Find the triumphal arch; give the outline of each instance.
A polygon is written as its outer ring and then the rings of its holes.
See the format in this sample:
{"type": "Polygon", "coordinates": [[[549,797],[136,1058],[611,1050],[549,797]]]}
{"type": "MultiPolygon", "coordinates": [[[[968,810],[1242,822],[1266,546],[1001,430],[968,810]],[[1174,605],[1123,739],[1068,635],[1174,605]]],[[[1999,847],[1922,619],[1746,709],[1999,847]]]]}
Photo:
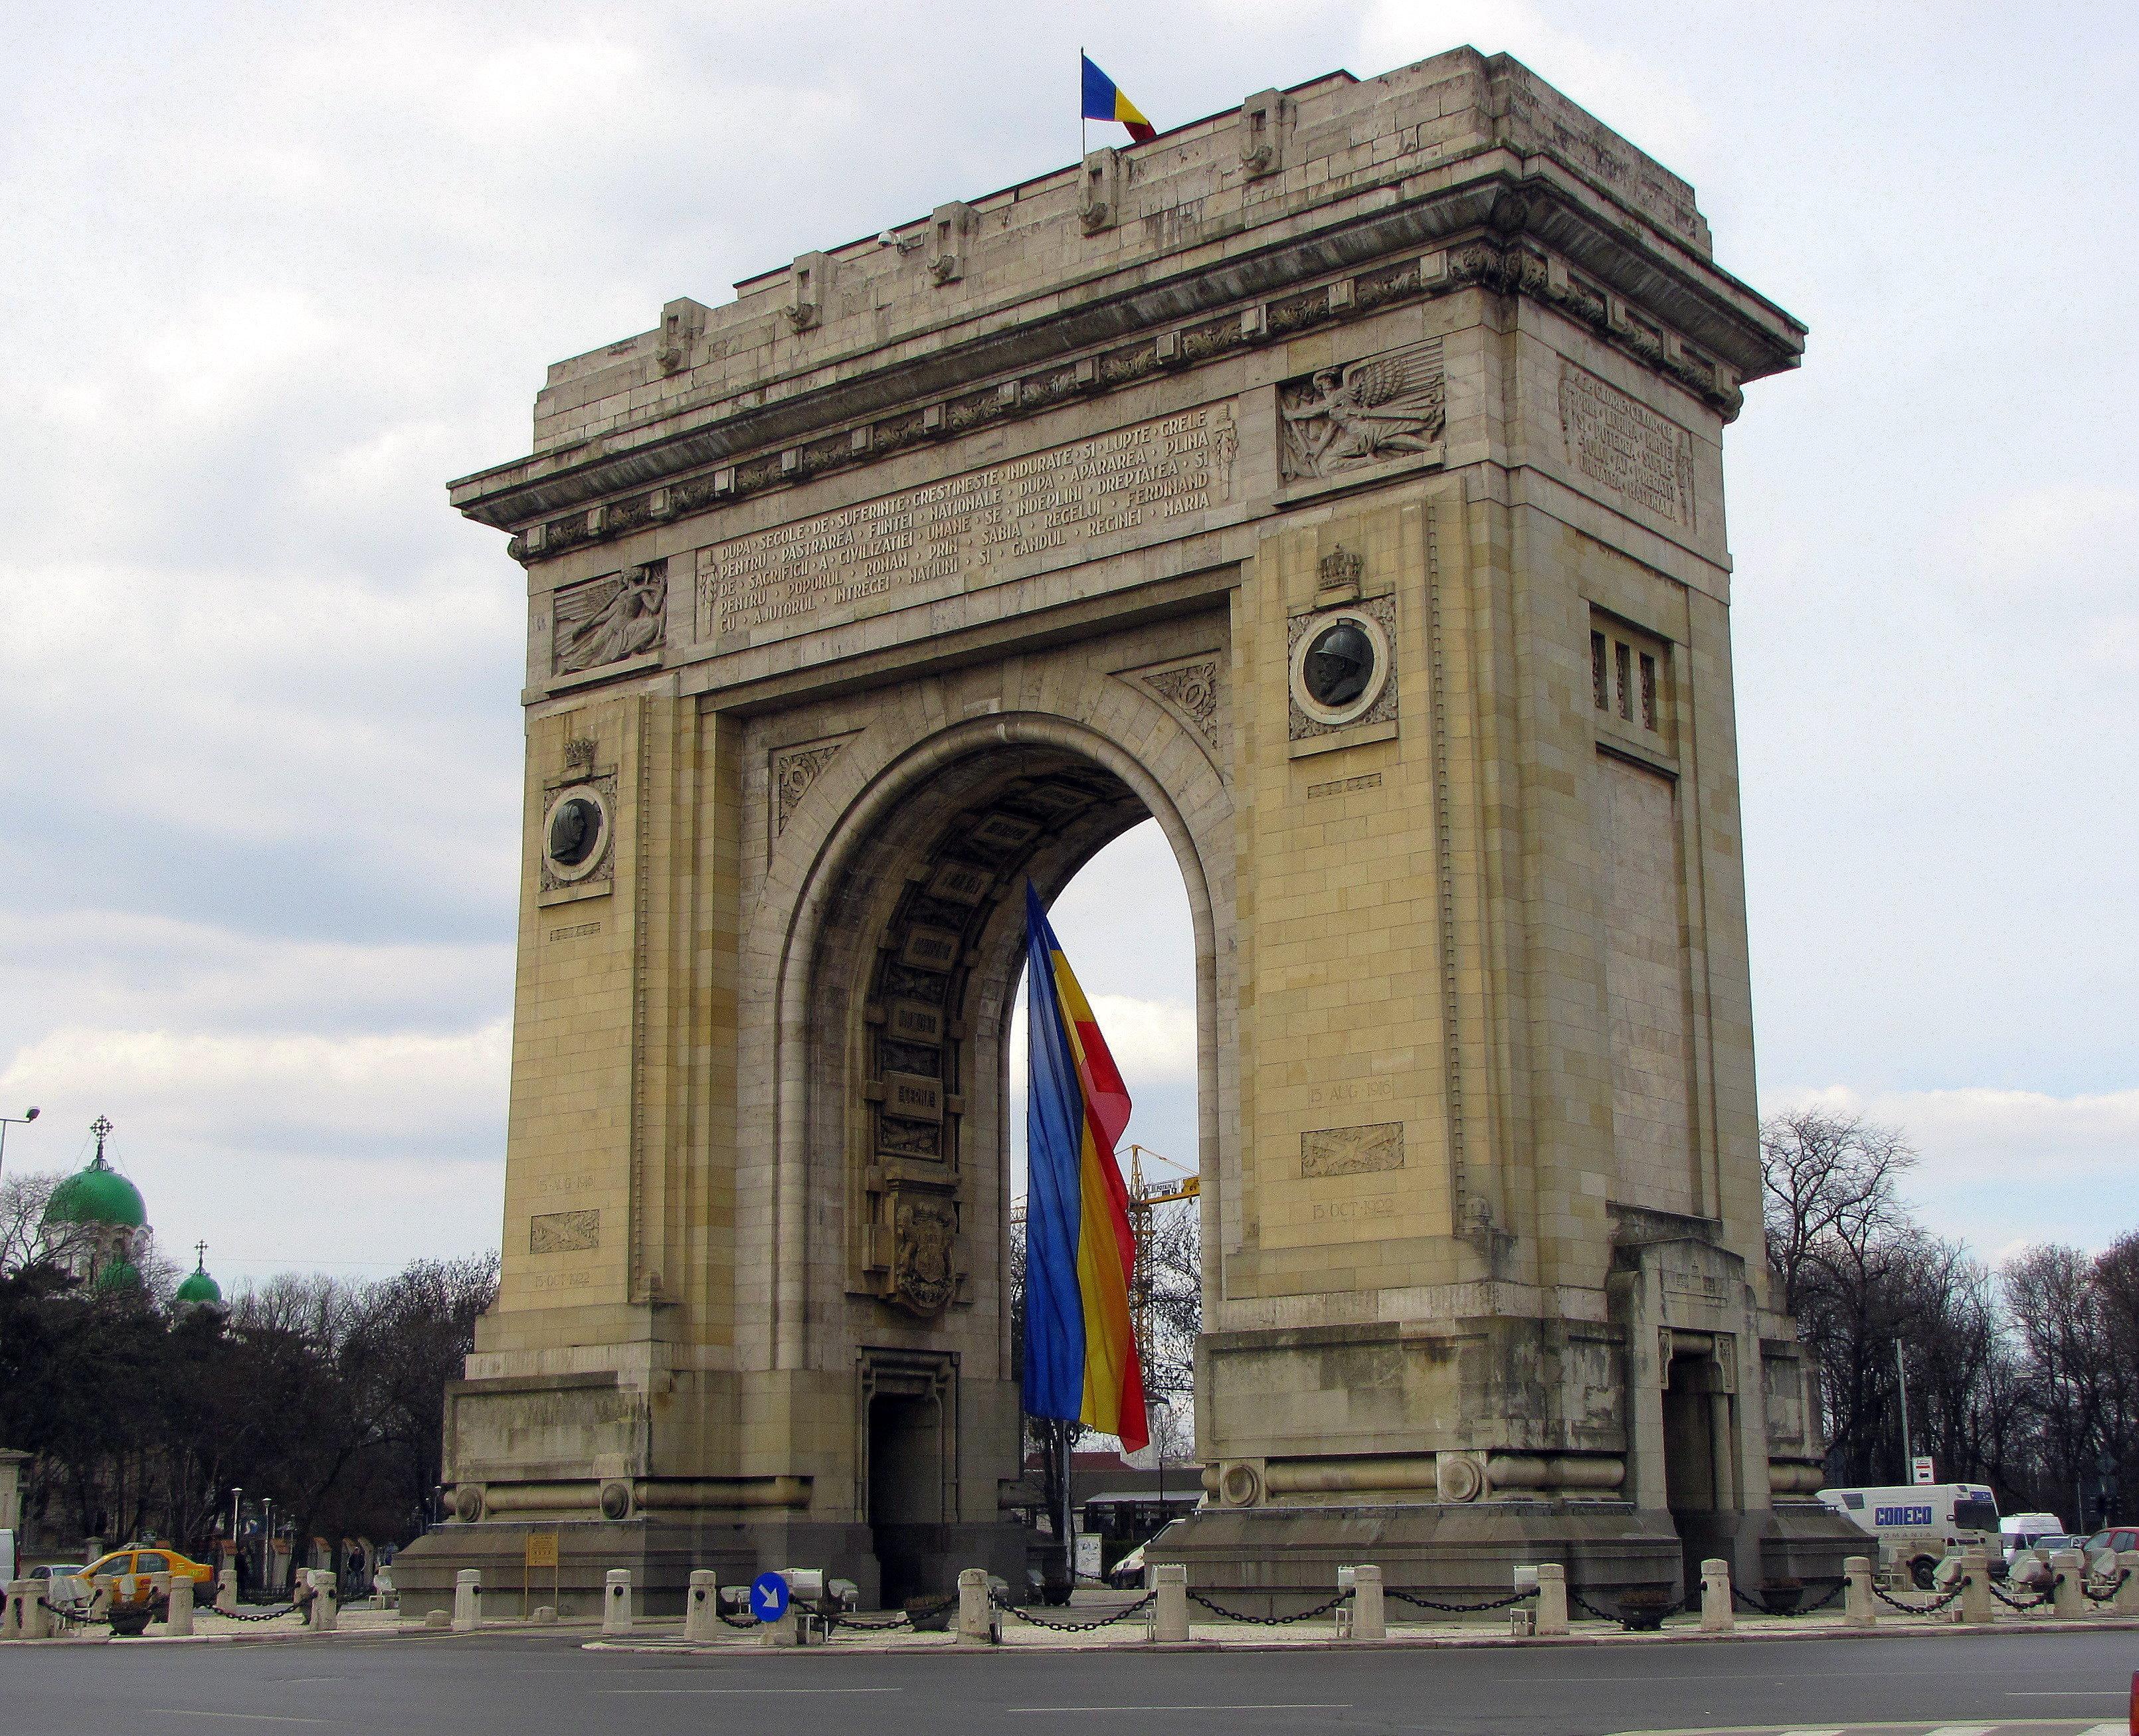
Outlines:
{"type": "Polygon", "coordinates": [[[1196,923],[1206,1313],[1195,1406],[1206,1502],[1166,1546],[1211,1587],[1328,1587],[1336,1562],[1381,1558],[1397,1583],[1505,1587],[1509,1561],[1564,1558],[1579,1583],[1672,1582],[1688,1551],[1771,1575],[1827,1562],[1811,1372],[1765,1277],[1743,892],[1720,447],[1747,382],[1796,365],[1804,329],[1718,266],[1692,188],[1512,61],[1462,49],[1371,81],[1339,73],[746,280],[724,306],[673,301],[656,328],[551,369],[530,456],[454,485],[459,510],[510,535],[528,594],[525,828],[502,1294],[449,1400],[450,1520],[403,1558],[404,1594],[436,1602],[453,1566],[516,1570],[530,1527],[561,1528],[566,1598],[626,1565],[658,1608],[695,1567],[826,1566],[888,1599],[986,1564],[1022,1586],[1025,1535],[1004,1518],[1021,1440],[1009,1307],[1008,1042],[1027,879],[1051,897],[1105,842],[1153,817],[1173,848],[1196,923]]]}

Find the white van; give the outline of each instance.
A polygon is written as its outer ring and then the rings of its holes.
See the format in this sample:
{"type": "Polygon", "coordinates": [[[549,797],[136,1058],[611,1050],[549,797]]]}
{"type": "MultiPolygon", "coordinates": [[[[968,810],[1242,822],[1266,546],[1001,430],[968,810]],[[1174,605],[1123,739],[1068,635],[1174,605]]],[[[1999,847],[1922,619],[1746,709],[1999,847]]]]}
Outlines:
{"type": "Polygon", "coordinates": [[[1935,1567],[1951,1548],[1981,1544],[2001,1563],[2000,1517],[1993,1492],[1981,1485],[1947,1484],[1822,1489],[1818,1499],[1878,1539],[1881,1569],[1906,1574],[1920,1589],[1932,1589],[1935,1567]]]}
{"type": "Polygon", "coordinates": [[[2066,1528],[2059,1517],[2052,1513],[2039,1512],[2004,1516],[2000,1527],[2004,1552],[2009,1563],[2019,1554],[2036,1547],[2040,1538],[2066,1534],[2066,1528]]]}

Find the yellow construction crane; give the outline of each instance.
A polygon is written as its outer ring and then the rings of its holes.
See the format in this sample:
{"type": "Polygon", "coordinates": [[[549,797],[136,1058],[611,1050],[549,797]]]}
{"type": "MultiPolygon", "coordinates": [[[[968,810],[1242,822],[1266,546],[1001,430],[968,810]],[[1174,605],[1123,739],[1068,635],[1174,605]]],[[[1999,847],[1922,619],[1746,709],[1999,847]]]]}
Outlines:
{"type": "Polygon", "coordinates": [[[1135,1235],[1136,1252],[1131,1284],[1133,1320],[1140,1362],[1148,1372],[1151,1367],[1149,1318],[1153,1289],[1148,1234],[1153,1211],[1159,1206],[1199,1197],[1201,1180],[1197,1173],[1154,1151],[1133,1143],[1128,1148],[1131,1159],[1128,1205],[1135,1235]],[[1178,1178],[1168,1177],[1145,1181],[1142,1160],[1148,1157],[1176,1171],[1178,1178]]]}

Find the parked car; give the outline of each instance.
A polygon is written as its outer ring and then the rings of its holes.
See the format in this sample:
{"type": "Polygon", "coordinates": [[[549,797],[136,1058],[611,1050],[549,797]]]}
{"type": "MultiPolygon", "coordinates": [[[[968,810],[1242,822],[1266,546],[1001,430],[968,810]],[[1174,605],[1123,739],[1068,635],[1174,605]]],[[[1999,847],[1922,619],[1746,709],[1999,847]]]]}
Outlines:
{"type": "Polygon", "coordinates": [[[2116,1527],[2099,1531],[2083,1542],[2073,1538],[2068,1546],[2083,1549],[2092,1569],[2095,1565],[2097,1556],[2104,1550],[2118,1553],[2139,1548],[2139,1528],[2116,1527]]]}
{"type": "Polygon", "coordinates": [[[1121,1589],[1142,1589],[1145,1576],[1145,1547],[1140,1544],[1129,1551],[1120,1558],[1106,1577],[1109,1585],[1121,1589]]]}
{"type": "Polygon", "coordinates": [[[120,1582],[114,1592],[114,1604],[147,1604],[153,1596],[149,1576],[160,1573],[182,1574],[204,1586],[214,1578],[213,1568],[194,1561],[167,1547],[130,1547],[107,1553],[77,1572],[86,1582],[109,1577],[120,1582]]]}

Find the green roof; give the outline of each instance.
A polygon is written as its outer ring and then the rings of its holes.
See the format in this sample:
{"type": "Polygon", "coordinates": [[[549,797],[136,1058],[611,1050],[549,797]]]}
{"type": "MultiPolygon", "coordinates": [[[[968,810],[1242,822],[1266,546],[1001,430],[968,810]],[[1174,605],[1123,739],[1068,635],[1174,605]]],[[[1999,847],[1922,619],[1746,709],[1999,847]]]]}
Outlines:
{"type": "Polygon", "coordinates": [[[97,1273],[91,1288],[98,1292],[113,1292],[140,1287],[141,1281],[140,1274],[133,1264],[124,1259],[115,1259],[108,1263],[97,1273]]]}
{"type": "Polygon", "coordinates": [[[111,1168],[100,1155],[87,1168],[62,1181],[52,1191],[42,1217],[46,1223],[110,1225],[139,1230],[146,1225],[145,1205],[140,1193],[130,1181],[111,1168]]]}
{"type": "Polygon", "coordinates": [[[219,1303],[223,1300],[219,1288],[215,1280],[201,1268],[197,1267],[195,1272],[184,1279],[176,1290],[175,1298],[178,1303],[192,1304],[219,1303]]]}

